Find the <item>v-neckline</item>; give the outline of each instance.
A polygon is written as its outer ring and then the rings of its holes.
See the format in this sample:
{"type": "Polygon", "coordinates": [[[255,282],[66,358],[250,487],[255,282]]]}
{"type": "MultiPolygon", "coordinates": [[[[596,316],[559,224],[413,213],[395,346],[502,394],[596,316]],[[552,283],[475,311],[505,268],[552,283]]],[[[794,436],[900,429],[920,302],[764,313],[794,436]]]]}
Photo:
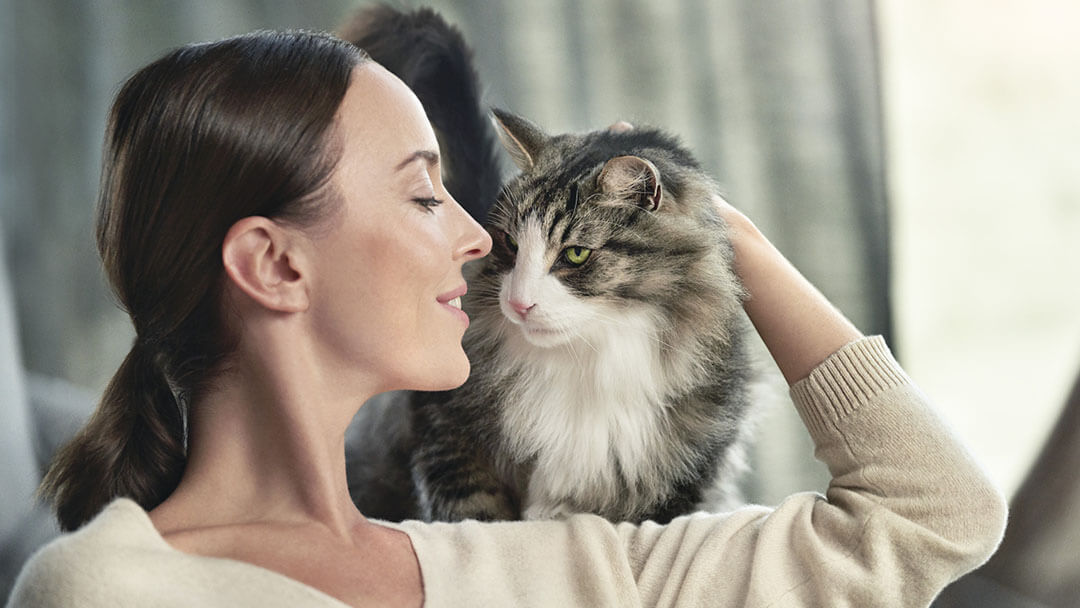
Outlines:
{"type": "MultiPolygon", "coordinates": [[[[352,608],[349,604],[317,588],[278,571],[238,559],[203,555],[180,550],[169,543],[155,526],[148,513],[134,501],[128,498],[122,497],[113,501],[102,513],[103,515],[110,510],[127,510],[135,514],[140,524],[144,526],[150,538],[164,550],[191,560],[225,562],[238,565],[257,573],[261,576],[274,579],[283,584],[295,587],[339,607],[352,608]]],[[[416,559],[421,581],[421,590],[424,595],[421,606],[427,606],[427,598],[423,588],[424,577],[421,564],[412,537],[405,528],[394,523],[378,520],[368,520],[376,525],[403,533],[408,538],[414,555],[416,559]]]]}

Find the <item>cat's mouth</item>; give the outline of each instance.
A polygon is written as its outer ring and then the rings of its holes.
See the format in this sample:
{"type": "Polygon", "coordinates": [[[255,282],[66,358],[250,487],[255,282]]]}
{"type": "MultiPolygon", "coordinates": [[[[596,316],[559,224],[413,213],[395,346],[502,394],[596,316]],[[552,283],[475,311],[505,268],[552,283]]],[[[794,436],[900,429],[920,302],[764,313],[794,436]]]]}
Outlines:
{"type": "Polygon", "coordinates": [[[567,338],[564,332],[538,325],[534,323],[520,324],[519,327],[526,342],[536,347],[547,348],[558,346],[564,344],[567,338]]]}

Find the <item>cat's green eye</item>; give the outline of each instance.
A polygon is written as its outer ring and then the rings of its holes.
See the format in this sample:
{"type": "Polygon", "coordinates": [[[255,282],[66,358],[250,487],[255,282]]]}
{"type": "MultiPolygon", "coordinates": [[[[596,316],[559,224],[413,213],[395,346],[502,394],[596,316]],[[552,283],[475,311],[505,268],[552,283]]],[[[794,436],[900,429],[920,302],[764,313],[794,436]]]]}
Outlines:
{"type": "Polygon", "coordinates": [[[584,264],[589,257],[592,250],[587,248],[574,246],[566,248],[563,253],[564,258],[571,264],[577,266],[584,264]]]}
{"type": "Polygon", "coordinates": [[[516,253],[518,250],[518,244],[515,238],[509,234],[505,234],[505,242],[507,247],[511,252],[516,253]]]}

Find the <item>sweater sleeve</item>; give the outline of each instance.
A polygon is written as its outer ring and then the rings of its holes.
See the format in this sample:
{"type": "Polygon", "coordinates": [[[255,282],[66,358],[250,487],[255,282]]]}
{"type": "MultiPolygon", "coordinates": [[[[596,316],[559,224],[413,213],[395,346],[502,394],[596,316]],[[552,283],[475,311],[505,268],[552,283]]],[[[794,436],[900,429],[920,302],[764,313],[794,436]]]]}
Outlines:
{"type": "Polygon", "coordinates": [[[880,337],[858,340],[837,352],[791,389],[796,406],[816,445],[815,455],[827,465],[833,477],[824,496],[814,493],[794,494],[775,509],[749,507],[724,515],[697,514],[676,519],[670,525],[621,525],[616,528],[627,549],[630,566],[644,605],[831,606],[927,606],[948,583],[984,562],[994,552],[1004,530],[1006,502],[971,456],[932,411],[924,395],[907,378],[880,337]]]}

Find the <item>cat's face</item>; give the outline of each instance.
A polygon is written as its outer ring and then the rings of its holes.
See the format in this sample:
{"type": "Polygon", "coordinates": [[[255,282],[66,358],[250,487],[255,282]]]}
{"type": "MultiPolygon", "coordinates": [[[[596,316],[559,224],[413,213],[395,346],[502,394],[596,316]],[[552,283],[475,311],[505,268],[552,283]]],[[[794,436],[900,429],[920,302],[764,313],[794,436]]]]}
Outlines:
{"type": "Polygon", "coordinates": [[[507,189],[509,213],[498,212],[490,228],[494,244],[488,270],[494,271],[500,311],[507,320],[519,329],[526,340],[536,346],[548,347],[581,339],[587,340],[591,331],[601,330],[616,318],[617,299],[612,292],[628,280],[626,264],[614,250],[624,214],[581,201],[583,197],[596,196],[574,182],[560,192],[534,191],[528,200],[514,200],[514,193],[527,189],[513,184],[507,189]]]}
{"type": "Polygon", "coordinates": [[[655,164],[641,157],[614,152],[589,136],[563,136],[548,139],[525,124],[514,124],[509,134],[515,144],[525,142],[515,157],[524,172],[506,186],[487,223],[495,245],[476,281],[476,291],[491,304],[496,299],[499,313],[530,345],[544,348],[577,342],[589,344],[597,333],[633,330],[626,325],[629,310],[639,319],[663,315],[663,309],[678,294],[680,275],[672,266],[692,264],[699,258],[702,245],[678,230],[679,218],[660,208],[672,202],[655,164]]]}

